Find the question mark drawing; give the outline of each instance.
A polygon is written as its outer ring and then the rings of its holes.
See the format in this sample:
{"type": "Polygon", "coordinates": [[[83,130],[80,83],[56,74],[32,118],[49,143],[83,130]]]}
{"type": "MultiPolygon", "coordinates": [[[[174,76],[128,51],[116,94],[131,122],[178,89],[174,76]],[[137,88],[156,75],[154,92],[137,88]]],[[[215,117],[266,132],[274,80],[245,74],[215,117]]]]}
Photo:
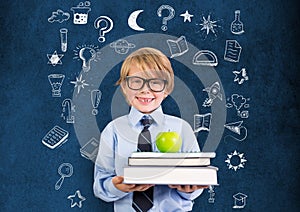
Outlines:
{"type": "Polygon", "coordinates": [[[94,27],[97,29],[99,29],[99,36],[98,41],[101,43],[105,42],[105,34],[111,31],[113,27],[113,23],[112,19],[107,16],[101,16],[97,18],[94,22],[94,27]],[[104,26],[100,24],[102,23],[101,22],[105,23],[104,26]]]}
{"type": "Polygon", "coordinates": [[[171,6],[167,5],[162,5],[158,8],[157,13],[157,15],[160,17],[162,17],[162,11],[166,9],[169,11],[169,15],[167,17],[163,17],[162,23],[163,23],[162,27],[160,28],[164,31],[166,31],[168,29],[167,25],[167,21],[171,20],[175,15],[175,11],[171,6]]]}

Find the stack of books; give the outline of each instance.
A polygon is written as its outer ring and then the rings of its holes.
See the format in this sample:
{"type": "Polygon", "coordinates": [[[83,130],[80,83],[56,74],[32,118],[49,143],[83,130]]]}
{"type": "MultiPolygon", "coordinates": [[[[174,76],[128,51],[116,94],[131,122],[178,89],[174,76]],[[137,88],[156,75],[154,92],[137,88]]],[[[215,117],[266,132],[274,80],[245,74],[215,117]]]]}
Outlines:
{"type": "Polygon", "coordinates": [[[218,167],[211,166],[210,160],[215,157],[215,153],[211,152],[176,153],[145,152],[134,152],[128,159],[128,165],[124,169],[124,183],[131,184],[149,184],[178,185],[218,185],[217,176],[218,167]]]}

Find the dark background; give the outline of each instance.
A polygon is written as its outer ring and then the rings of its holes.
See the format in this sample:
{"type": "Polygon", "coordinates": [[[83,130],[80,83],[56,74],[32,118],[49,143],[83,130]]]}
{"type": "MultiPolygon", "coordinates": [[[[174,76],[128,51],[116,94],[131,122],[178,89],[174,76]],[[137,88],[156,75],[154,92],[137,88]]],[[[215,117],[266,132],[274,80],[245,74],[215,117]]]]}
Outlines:
{"type": "MultiPolygon", "coordinates": [[[[294,0],[281,1],[277,0],[253,1],[232,0],[174,1],[91,1],[91,9],[88,25],[73,25],[71,8],[81,1],[51,1],[38,0],[1,2],[1,11],[1,43],[0,47],[1,63],[0,83],[1,93],[0,104],[1,108],[0,147],[0,172],[1,192],[0,203],[1,211],[112,211],[112,204],[104,202],[94,197],[92,189],[93,177],[93,163],[80,156],[80,148],[72,125],[65,123],[60,116],[61,110],[61,101],[65,98],[71,98],[74,86],[68,82],[74,80],[81,70],[81,62],[73,59],[74,55],[73,50],[80,45],[97,45],[101,47],[123,37],[139,33],[127,27],[127,18],[133,10],[144,9],[137,22],[145,28],[147,33],[163,33],[160,28],[162,19],[155,14],[161,4],[170,4],[176,11],[175,17],[168,22],[168,34],[179,37],[184,34],[191,43],[200,49],[210,49],[219,57],[219,64],[216,68],[221,80],[227,97],[234,93],[241,94],[250,99],[249,118],[243,120],[249,134],[246,140],[242,142],[230,139],[221,142],[216,152],[217,156],[212,163],[219,168],[219,186],[215,188],[215,204],[208,203],[209,194],[206,190],[195,202],[194,211],[231,211],[234,204],[233,195],[239,192],[248,195],[245,211],[299,211],[299,205],[299,124],[299,74],[299,7],[294,0]],[[41,144],[41,138],[55,125],[59,125],[70,132],[68,142],[53,151],[41,144]],[[221,27],[217,39],[202,38],[197,25],[201,20],[203,14],[206,18],[209,14],[220,22],[221,27]],[[56,50],[61,54],[58,30],[63,27],[69,28],[68,50],[62,59],[62,65],[52,66],[48,64],[47,54],[51,54],[56,50]],[[98,42],[98,30],[94,29],[93,22],[99,15],[106,15],[112,18],[115,24],[113,29],[106,37],[107,41],[103,44],[98,42]],[[227,62],[223,59],[225,40],[236,38],[243,48],[239,63],[227,62]],[[47,77],[50,73],[62,73],[66,75],[61,98],[51,98],[51,90],[47,77]],[[71,178],[66,178],[60,190],[56,191],[54,186],[59,177],[57,170],[62,162],[70,162],[74,168],[74,173],[71,178]],[[245,167],[236,171],[228,169],[225,159],[235,150],[244,154],[246,160],[245,167]],[[230,33],[230,26],[236,9],[241,9],[241,19],[244,23],[245,34],[237,36],[230,33]],[[46,20],[58,9],[71,13],[70,19],[62,23],[50,23],[46,20]],[[239,86],[234,81],[232,71],[246,67],[250,80],[239,86]],[[81,194],[86,198],[81,209],[77,207],[71,208],[67,197],[74,194],[76,190],[80,190],[81,194]],[[191,23],[184,23],[180,16],[186,9],[194,16],[191,23]]],[[[239,120],[234,110],[229,108],[227,116],[228,123],[239,120]]],[[[107,85],[117,79],[118,67],[107,78],[107,85]]],[[[184,81],[188,81],[189,74],[176,73],[184,81]]],[[[105,120],[99,128],[103,128],[111,117],[101,117],[105,120]]],[[[206,98],[201,86],[199,94],[202,98],[206,98]]],[[[173,61],[175,70],[181,65],[173,61]]],[[[197,89],[194,85],[191,81],[190,90],[197,89]]]]}

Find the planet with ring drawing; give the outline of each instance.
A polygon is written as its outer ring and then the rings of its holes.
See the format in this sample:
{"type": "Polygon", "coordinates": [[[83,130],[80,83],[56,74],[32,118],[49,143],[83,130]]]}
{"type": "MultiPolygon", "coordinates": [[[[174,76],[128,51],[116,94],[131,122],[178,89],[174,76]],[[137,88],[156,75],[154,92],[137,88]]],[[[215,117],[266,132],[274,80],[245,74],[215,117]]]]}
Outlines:
{"type": "Polygon", "coordinates": [[[120,54],[127,54],[130,48],[135,48],[135,44],[131,43],[130,43],[127,41],[123,39],[121,39],[117,40],[117,41],[110,44],[110,47],[115,49],[116,52],[120,54]]]}

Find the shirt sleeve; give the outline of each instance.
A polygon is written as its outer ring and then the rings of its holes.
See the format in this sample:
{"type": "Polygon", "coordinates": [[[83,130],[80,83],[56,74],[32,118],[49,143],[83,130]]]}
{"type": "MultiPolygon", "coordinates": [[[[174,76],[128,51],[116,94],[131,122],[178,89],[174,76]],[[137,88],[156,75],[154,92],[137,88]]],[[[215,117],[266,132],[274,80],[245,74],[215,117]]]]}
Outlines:
{"type": "Polygon", "coordinates": [[[195,199],[202,194],[203,190],[204,189],[199,189],[193,192],[189,193],[182,192],[177,190],[178,194],[183,198],[189,200],[193,200],[195,199]]]}
{"type": "Polygon", "coordinates": [[[97,158],[95,163],[94,174],[94,181],[93,188],[95,196],[98,197],[107,202],[115,201],[127,195],[129,193],[121,191],[116,188],[112,182],[112,177],[116,176],[115,167],[115,152],[114,154],[115,147],[116,137],[113,132],[113,125],[111,122],[103,131],[100,138],[100,143],[97,158]]]}

